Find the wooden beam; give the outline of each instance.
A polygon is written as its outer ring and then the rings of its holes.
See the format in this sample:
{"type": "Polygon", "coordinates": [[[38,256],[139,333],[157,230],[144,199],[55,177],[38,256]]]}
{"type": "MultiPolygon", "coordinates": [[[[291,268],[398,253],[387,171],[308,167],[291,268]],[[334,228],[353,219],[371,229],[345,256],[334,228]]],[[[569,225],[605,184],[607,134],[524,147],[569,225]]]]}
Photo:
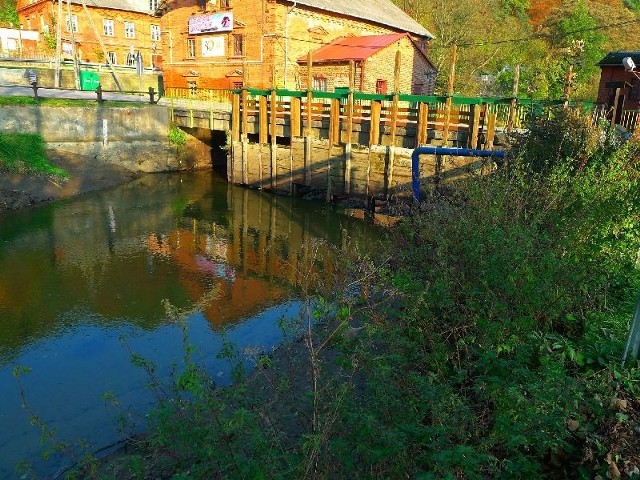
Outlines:
{"type": "Polygon", "coordinates": [[[290,133],[291,137],[299,137],[301,134],[301,99],[298,97],[292,97],[290,101],[290,133]]]}
{"type": "Polygon", "coordinates": [[[378,145],[380,142],[380,121],[382,105],[380,100],[371,100],[370,111],[370,128],[369,145],[378,145]]]}
{"type": "Polygon", "coordinates": [[[267,97],[262,94],[259,98],[259,144],[266,144],[268,140],[268,122],[267,101],[267,97]]]}
{"type": "Polygon", "coordinates": [[[231,128],[231,136],[232,142],[238,142],[240,138],[240,93],[232,93],[232,105],[231,128]]]}

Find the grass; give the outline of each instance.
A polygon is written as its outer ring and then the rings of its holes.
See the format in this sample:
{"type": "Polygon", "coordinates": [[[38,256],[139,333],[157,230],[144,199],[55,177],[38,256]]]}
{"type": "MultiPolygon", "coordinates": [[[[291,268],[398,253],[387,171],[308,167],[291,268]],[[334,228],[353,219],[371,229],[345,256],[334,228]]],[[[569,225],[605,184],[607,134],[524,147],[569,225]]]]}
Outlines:
{"type": "Polygon", "coordinates": [[[142,102],[110,101],[112,100],[105,101],[101,104],[94,100],[74,99],[54,98],[40,97],[37,102],[32,96],[0,96],[0,107],[5,106],[24,106],[37,105],[51,107],[89,107],[96,108],[102,106],[106,106],[120,108],[139,108],[150,104],[142,102]]]}
{"type": "Polygon", "coordinates": [[[10,134],[0,134],[0,169],[12,173],[20,173],[32,175],[48,175],[63,178],[67,178],[69,173],[49,162],[46,155],[45,143],[40,135],[32,134],[26,134],[12,133],[10,134]]]}

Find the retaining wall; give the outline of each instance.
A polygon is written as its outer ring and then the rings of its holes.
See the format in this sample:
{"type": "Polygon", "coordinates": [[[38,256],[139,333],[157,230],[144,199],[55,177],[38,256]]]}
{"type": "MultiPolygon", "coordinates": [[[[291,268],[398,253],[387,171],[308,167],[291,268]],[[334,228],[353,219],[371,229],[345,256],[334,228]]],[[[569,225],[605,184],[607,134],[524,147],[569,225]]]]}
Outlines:
{"type": "Polygon", "coordinates": [[[147,105],[127,108],[120,108],[103,106],[85,107],[9,106],[0,108],[0,133],[25,133],[40,134],[49,148],[62,155],[66,152],[90,156],[108,163],[115,163],[135,172],[155,172],[207,167],[211,165],[211,158],[205,154],[210,151],[209,147],[193,136],[188,136],[187,145],[177,149],[168,141],[168,132],[170,123],[168,108],[158,105],[147,105]]]}

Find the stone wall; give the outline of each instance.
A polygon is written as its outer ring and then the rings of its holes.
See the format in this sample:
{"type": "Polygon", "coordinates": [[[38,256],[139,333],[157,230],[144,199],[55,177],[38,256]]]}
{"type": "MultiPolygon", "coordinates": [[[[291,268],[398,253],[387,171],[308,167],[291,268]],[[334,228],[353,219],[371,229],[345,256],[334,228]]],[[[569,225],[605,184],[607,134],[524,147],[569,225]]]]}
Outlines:
{"type": "Polygon", "coordinates": [[[208,146],[201,140],[190,134],[186,145],[178,149],[168,141],[168,131],[170,123],[168,108],[157,105],[147,105],[127,108],[102,107],[62,107],[28,106],[4,107],[0,108],[0,133],[10,133],[14,132],[38,134],[42,136],[48,148],[62,155],[69,153],[77,154],[120,165],[134,172],[150,172],[169,171],[190,168],[203,168],[211,165],[211,157],[207,156],[208,146]]]}

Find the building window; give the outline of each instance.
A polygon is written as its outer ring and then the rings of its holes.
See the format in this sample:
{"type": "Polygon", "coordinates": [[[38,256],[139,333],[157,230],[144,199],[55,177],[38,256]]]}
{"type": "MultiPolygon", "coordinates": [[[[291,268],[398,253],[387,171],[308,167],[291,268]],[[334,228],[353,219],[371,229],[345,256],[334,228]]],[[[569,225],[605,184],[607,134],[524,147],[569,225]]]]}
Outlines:
{"type": "Polygon", "coordinates": [[[312,80],[312,90],[319,91],[327,91],[328,87],[327,81],[326,77],[320,76],[314,76],[312,80]]]}
{"type": "Polygon", "coordinates": [[[151,40],[154,41],[160,41],[161,37],[161,30],[159,25],[151,25],[151,40]]]}
{"type": "Polygon", "coordinates": [[[116,52],[110,51],[111,52],[107,52],[107,56],[108,60],[109,63],[114,65],[118,63],[117,62],[116,52]]]}
{"type": "Polygon", "coordinates": [[[232,35],[233,39],[233,51],[234,56],[243,56],[244,54],[244,35],[238,34],[234,34],[232,35]]]}
{"type": "Polygon", "coordinates": [[[189,91],[189,92],[191,95],[195,95],[197,91],[197,82],[195,81],[188,81],[187,84],[189,91]]]}
{"type": "Polygon", "coordinates": [[[220,0],[220,8],[229,8],[230,6],[230,0],[220,0]]]}
{"type": "Polygon", "coordinates": [[[114,22],[115,21],[106,19],[104,20],[103,21],[103,32],[105,36],[114,36],[114,22]]]}
{"type": "Polygon", "coordinates": [[[132,22],[124,22],[125,37],[128,38],[135,38],[135,24],[132,22]]]}
{"type": "Polygon", "coordinates": [[[149,0],[149,8],[151,12],[155,12],[158,8],[158,0],[149,0]]]}
{"type": "Polygon", "coordinates": [[[136,54],[131,52],[127,54],[126,65],[128,66],[132,66],[136,65],[136,54]]]}
{"type": "Polygon", "coordinates": [[[234,89],[242,89],[243,87],[243,82],[241,81],[235,81],[237,82],[233,82],[232,87],[234,89]]]}
{"type": "Polygon", "coordinates": [[[206,6],[207,0],[197,0],[198,10],[201,11],[206,11],[206,6]]]}
{"type": "Polygon", "coordinates": [[[74,32],[78,32],[78,22],[77,15],[66,15],[65,21],[66,23],[66,31],[69,32],[73,31],[74,32]]]}
{"type": "Polygon", "coordinates": [[[188,38],[187,41],[187,58],[195,58],[196,54],[195,38],[188,38]]]}
{"type": "Polygon", "coordinates": [[[388,84],[386,80],[385,80],[380,79],[376,80],[376,93],[379,94],[387,94],[387,88],[388,84]]]}

